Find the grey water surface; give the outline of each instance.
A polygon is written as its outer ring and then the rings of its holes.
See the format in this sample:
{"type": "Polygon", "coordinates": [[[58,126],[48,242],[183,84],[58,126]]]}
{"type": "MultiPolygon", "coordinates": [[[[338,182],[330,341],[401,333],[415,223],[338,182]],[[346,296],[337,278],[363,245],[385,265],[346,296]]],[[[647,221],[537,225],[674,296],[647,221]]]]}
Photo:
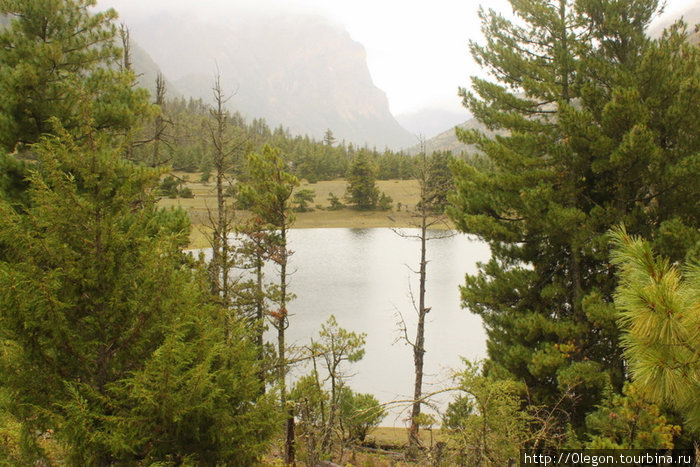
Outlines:
{"type": "MultiPolygon", "coordinates": [[[[345,373],[350,374],[348,384],[354,391],[374,394],[382,403],[410,399],[413,389],[414,371],[412,349],[400,340],[399,312],[406,322],[409,338],[414,339],[417,319],[411,297],[411,291],[418,301],[418,275],[413,272],[419,269],[420,241],[400,237],[391,228],[369,229],[294,229],[289,232],[288,244],[293,253],[289,262],[289,290],[297,296],[287,307],[290,314],[286,341],[291,345],[308,345],[311,337],[317,336],[322,324],[333,314],[340,326],[350,331],[367,333],[365,357],[358,363],[345,363],[345,373]]],[[[456,233],[448,238],[433,239],[427,243],[427,272],[426,305],[431,308],[426,320],[424,392],[432,392],[454,386],[451,375],[462,367],[462,357],[474,360],[485,357],[485,335],[480,318],[461,308],[459,287],[464,281],[464,274],[476,272],[476,261],[487,261],[491,252],[486,244],[456,233]]],[[[395,404],[382,425],[404,427],[408,404],[395,404]]],[[[445,393],[435,398],[441,408],[456,394],[445,393]]],[[[302,367],[290,372],[290,381],[307,371],[302,367]]],[[[418,235],[419,229],[401,229],[405,235],[418,235]]],[[[267,279],[273,280],[275,271],[267,270],[267,279]]],[[[274,332],[269,332],[268,341],[275,342],[274,332]]],[[[432,236],[444,236],[446,232],[433,232],[432,236]]]]}

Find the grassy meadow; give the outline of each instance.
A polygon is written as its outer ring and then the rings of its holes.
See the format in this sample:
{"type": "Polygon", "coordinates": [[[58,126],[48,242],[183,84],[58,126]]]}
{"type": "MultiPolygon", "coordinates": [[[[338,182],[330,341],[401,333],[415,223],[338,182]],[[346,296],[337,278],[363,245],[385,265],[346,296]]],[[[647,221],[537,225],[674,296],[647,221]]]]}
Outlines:
{"type": "MultiPolygon", "coordinates": [[[[355,228],[406,227],[417,226],[418,220],[415,216],[416,205],[419,199],[419,189],[418,182],[414,180],[377,180],[377,187],[393,199],[392,209],[385,211],[360,211],[348,208],[333,211],[327,210],[330,205],[328,198],[331,193],[343,200],[347,183],[343,178],[329,181],[321,181],[311,184],[303,181],[297,189],[312,189],[315,193],[315,199],[310,205],[311,210],[307,212],[297,212],[293,228],[355,228]]],[[[194,198],[164,198],[160,200],[160,206],[181,206],[189,212],[193,227],[190,239],[190,248],[202,248],[210,246],[207,239],[210,232],[210,215],[213,219],[216,214],[216,188],[212,177],[208,183],[200,182],[201,173],[192,173],[174,172],[175,176],[185,181],[184,185],[192,190],[194,198]]],[[[238,218],[243,219],[248,215],[245,211],[237,211],[238,218]]]]}

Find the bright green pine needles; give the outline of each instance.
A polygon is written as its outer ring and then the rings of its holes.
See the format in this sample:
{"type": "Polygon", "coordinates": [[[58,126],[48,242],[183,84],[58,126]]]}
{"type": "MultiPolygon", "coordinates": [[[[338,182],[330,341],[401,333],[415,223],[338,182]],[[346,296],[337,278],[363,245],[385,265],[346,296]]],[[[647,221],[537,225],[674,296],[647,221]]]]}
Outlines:
{"type": "Polygon", "coordinates": [[[628,235],[624,229],[617,229],[613,235],[614,248],[611,261],[620,268],[619,275],[621,280],[615,298],[615,304],[620,310],[619,323],[624,332],[622,342],[634,381],[652,400],[674,407],[686,416],[689,428],[697,432],[700,428],[700,326],[700,264],[691,262],[682,269],[665,259],[654,255],[649,243],[637,237],[628,235]]]}
{"type": "Polygon", "coordinates": [[[143,114],[148,111],[148,91],[134,86],[135,76],[131,71],[118,65],[122,57],[122,50],[114,44],[118,39],[115,22],[118,14],[112,9],[102,12],[89,11],[96,4],[96,0],[1,0],[0,14],[7,15],[11,21],[9,27],[0,29],[0,91],[3,97],[0,101],[0,146],[11,152],[18,145],[30,145],[37,142],[42,135],[51,131],[50,117],[57,118],[69,132],[81,127],[87,115],[93,119],[95,128],[124,131],[132,127],[143,114]]]}
{"type": "Polygon", "coordinates": [[[293,175],[289,173],[285,162],[277,150],[265,144],[261,154],[250,154],[248,160],[248,171],[249,181],[241,185],[240,197],[250,208],[251,212],[263,222],[265,226],[274,229],[288,228],[294,221],[294,216],[291,210],[291,202],[293,189],[299,185],[298,179],[293,175]]]}
{"type": "Polygon", "coordinates": [[[48,436],[65,453],[59,457],[69,465],[97,465],[146,462],[234,462],[249,466],[265,449],[276,423],[271,402],[260,398],[256,352],[245,331],[210,297],[202,267],[180,252],[190,230],[184,211],[158,211],[153,194],[159,173],[152,169],[140,168],[121,158],[121,150],[113,148],[96,134],[83,145],[59,128],[55,134],[34,147],[40,158],[30,178],[29,207],[19,214],[7,201],[0,201],[0,388],[7,395],[5,407],[25,432],[22,461],[28,464],[47,458],[42,441],[48,436]]]}

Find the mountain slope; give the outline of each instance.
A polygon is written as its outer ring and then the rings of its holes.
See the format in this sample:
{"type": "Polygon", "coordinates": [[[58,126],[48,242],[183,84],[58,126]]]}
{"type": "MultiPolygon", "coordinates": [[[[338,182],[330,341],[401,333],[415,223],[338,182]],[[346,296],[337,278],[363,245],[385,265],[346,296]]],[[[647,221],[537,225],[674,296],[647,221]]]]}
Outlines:
{"type": "MultiPolygon", "coordinates": [[[[139,86],[148,89],[152,96],[155,96],[156,80],[158,75],[161,71],[159,66],[152,58],[142,47],[131,41],[131,58],[133,69],[137,76],[137,82],[139,86]]],[[[181,96],[181,94],[172,83],[165,77],[166,91],[167,98],[176,98],[181,96]]]]}
{"type": "Polygon", "coordinates": [[[271,126],[285,125],[293,132],[320,138],[327,129],[331,129],[338,140],[383,147],[400,148],[414,143],[414,137],[400,126],[391,114],[385,94],[373,84],[367,65],[364,47],[352,40],[344,29],[318,17],[293,15],[267,16],[248,16],[229,23],[210,24],[164,12],[151,18],[141,18],[129,24],[134,38],[144,47],[183,94],[211,101],[212,84],[218,67],[225,93],[234,94],[229,105],[249,118],[264,117],[271,126]]]}
{"type": "MultiPolygon", "coordinates": [[[[436,151],[450,151],[454,155],[466,155],[473,154],[479,150],[473,145],[468,145],[458,141],[454,126],[432,138],[426,140],[425,145],[426,154],[430,154],[436,151]]],[[[491,133],[476,118],[472,118],[457,126],[464,129],[477,129],[489,134],[491,133]]],[[[407,151],[411,154],[418,154],[421,149],[419,145],[415,145],[407,151]]]]}
{"type": "Polygon", "coordinates": [[[424,108],[416,111],[400,114],[396,116],[397,121],[405,128],[415,135],[419,136],[421,135],[426,138],[431,138],[437,135],[446,128],[459,124],[469,117],[469,113],[466,109],[459,113],[435,107],[430,108],[424,108]]]}

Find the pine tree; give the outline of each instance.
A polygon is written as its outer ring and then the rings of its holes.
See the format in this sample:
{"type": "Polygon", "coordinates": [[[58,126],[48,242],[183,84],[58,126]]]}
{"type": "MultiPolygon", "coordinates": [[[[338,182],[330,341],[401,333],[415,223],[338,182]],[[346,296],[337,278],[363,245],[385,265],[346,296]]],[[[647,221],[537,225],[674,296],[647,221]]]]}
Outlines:
{"type": "Polygon", "coordinates": [[[379,422],[385,413],[371,396],[353,393],[347,385],[348,374],[344,370],[345,362],[353,363],[363,359],[366,334],[358,334],[339,327],[335,318],[332,314],[322,326],[317,340],[311,339],[310,345],[305,348],[304,357],[312,362],[312,372],[298,380],[290,392],[290,399],[294,401],[300,421],[300,426],[306,446],[307,464],[316,465],[321,457],[334,458],[334,446],[343,441],[342,436],[346,430],[353,431],[352,435],[365,433],[372,426],[379,422]],[[330,392],[325,387],[325,382],[330,382],[330,392]]]}
{"type": "Polygon", "coordinates": [[[110,137],[87,128],[79,130],[88,137],[80,142],[59,127],[34,149],[39,157],[29,180],[29,206],[21,213],[5,200],[0,201],[0,339],[4,345],[0,357],[0,381],[12,397],[9,407],[25,433],[26,462],[38,461],[43,457],[37,440],[48,432],[64,446],[65,461],[77,465],[103,465],[143,458],[166,459],[230,459],[233,451],[255,457],[270,434],[269,405],[256,403],[259,392],[253,346],[239,327],[230,326],[227,333],[222,329],[225,313],[214,304],[193,264],[181,252],[190,231],[185,211],[156,209],[154,188],[161,173],[153,169],[139,168],[122,158],[122,149],[108,144],[110,137]]]}
{"type": "Polygon", "coordinates": [[[457,457],[460,465],[509,465],[512,460],[518,457],[518,450],[524,448],[531,434],[527,428],[532,425],[533,419],[529,414],[521,409],[521,398],[522,386],[515,381],[483,375],[480,365],[465,361],[466,369],[458,375],[460,394],[456,400],[449,405],[444,417],[443,427],[453,440],[458,449],[457,457]]]}
{"type": "Polygon", "coordinates": [[[657,404],[652,403],[634,384],[626,383],[623,388],[623,394],[610,394],[597,410],[589,415],[586,420],[586,425],[591,439],[584,445],[588,449],[672,449],[674,437],[679,434],[680,427],[670,424],[657,404]]]}
{"type": "Polygon", "coordinates": [[[586,413],[597,405],[608,382],[619,393],[625,377],[612,297],[616,281],[607,269],[607,229],[623,219],[636,232],[648,232],[683,254],[689,247],[682,234],[698,226],[698,213],[693,204],[698,197],[698,118],[696,105],[700,96],[698,85],[698,51],[685,45],[681,30],[652,43],[643,32],[657,8],[657,1],[526,2],[513,0],[513,10],[526,26],[519,26],[494,12],[481,12],[486,45],[471,44],[473,57],[492,74],[493,81],[473,77],[473,92],[462,90],[465,105],[490,130],[499,130],[496,137],[477,130],[457,132],[462,141],[476,145],[484,155],[469,163],[455,164],[456,192],[450,213],[460,229],[489,242],[493,259],[481,265],[478,275],[468,276],[462,295],[465,307],[481,316],[487,329],[490,369],[500,367],[527,384],[535,404],[553,404],[568,392],[572,396],[565,408],[571,418],[559,420],[582,429],[586,413]],[[662,225],[674,226],[673,234],[661,235],[662,225]]]}
{"type": "Polygon", "coordinates": [[[123,53],[115,44],[116,28],[113,22],[117,16],[116,11],[92,12],[87,9],[97,4],[95,0],[40,0],[36,1],[4,0],[0,5],[0,14],[8,15],[11,20],[10,28],[0,29],[0,94],[4,96],[0,103],[0,144],[10,152],[18,145],[29,145],[38,141],[40,136],[53,130],[49,118],[57,118],[65,129],[69,131],[82,127],[84,119],[89,116],[95,128],[119,130],[129,128],[147,108],[147,91],[131,87],[135,79],[133,73],[118,66],[123,53]]]}
{"type": "Polygon", "coordinates": [[[379,191],[376,185],[376,171],[372,161],[366,150],[359,150],[355,156],[350,166],[346,177],[347,181],[346,196],[348,203],[361,210],[367,210],[376,208],[379,197],[379,191]]]}
{"type": "Polygon", "coordinates": [[[341,369],[343,362],[353,363],[362,359],[364,355],[364,347],[366,340],[366,333],[358,334],[340,327],[337,322],[335,316],[331,315],[325,323],[321,325],[321,330],[319,334],[319,340],[313,343],[310,349],[315,358],[319,357],[324,363],[324,367],[328,375],[327,378],[331,384],[329,409],[322,445],[325,452],[329,452],[333,434],[337,427],[341,392],[347,376],[341,369]]]}
{"type": "Polygon", "coordinates": [[[447,195],[453,188],[454,182],[454,178],[449,166],[454,159],[450,151],[445,152],[436,152],[430,155],[427,162],[428,166],[428,170],[426,182],[427,189],[426,196],[426,201],[431,212],[443,213],[448,204],[447,195]]]}
{"type": "Polygon", "coordinates": [[[615,303],[620,311],[619,323],[623,333],[622,342],[635,386],[652,401],[674,408],[685,416],[688,427],[696,436],[700,431],[700,408],[697,403],[700,398],[700,287],[700,264],[697,260],[687,263],[682,270],[664,258],[655,256],[649,243],[638,237],[628,235],[624,229],[617,229],[612,236],[614,246],[612,261],[619,269],[620,282],[615,297],[615,303]]]}
{"type": "MultiPolygon", "coordinates": [[[[288,303],[293,297],[287,289],[288,274],[287,270],[289,257],[291,252],[288,248],[287,236],[294,219],[291,203],[293,190],[299,184],[298,179],[287,171],[286,163],[277,150],[265,144],[261,154],[250,154],[248,158],[248,180],[241,188],[240,197],[248,205],[259,226],[259,231],[267,231],[269,235],[265,243],[269,249],[267,255],[279,268],[279,280],[271,297],[278,309],[268,312],[273,326],[277,331],[277,381],[279,385],[281,407],[285,414],[288,410],[286,380],[288,370],[286,333],[289,323],[288,303]]],[[[285,445],[287,462],[292,464],[294,456],[293,414],[287,417],[287,428],[285,445]]]]}

